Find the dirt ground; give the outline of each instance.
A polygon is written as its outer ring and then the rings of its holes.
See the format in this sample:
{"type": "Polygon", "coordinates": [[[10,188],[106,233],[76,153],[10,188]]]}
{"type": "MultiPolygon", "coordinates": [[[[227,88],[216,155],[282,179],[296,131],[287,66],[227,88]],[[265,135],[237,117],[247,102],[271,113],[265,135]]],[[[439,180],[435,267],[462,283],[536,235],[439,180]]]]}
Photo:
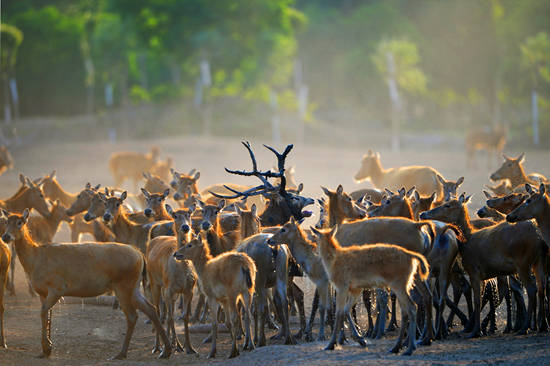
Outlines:
{"type": "MultiPolygon", "coordinates": [[[[473,340],[465,340],[456,326],[449,340],[434,342],[432,346],[419,348],[412,357],[397,356],[386,353],[395,340],[396,334],[391,332],[384,340],[370,341],[366,351],[351,342],[331,352],[323,350],[325,342],[301,343],[296,346],[285,346],[272,341],[267,347],[244,353],[238,358],[228,361],[224,358],[229,354],[229,336],[226,332],[219,335],[218,359],[210,360],[205,359],[210,346],[200,343],[205,333],[191,332],[191,342],[200,355],[175,354],[168,360],[157,360],[150,352],[154,339],[150,325],[146,325],[142,314],[131,342],[127,360],[115,362],[121,365],[161,365],[223,363],[229,365],[282,363],[295,365],[316,364],[384,364],[413,365],[436,364],[442,365],[487,364],[541,365],[550,363],[550,338],[546,335],[531,334],[526,336],[503,335],[500,331],[494,336],[473,340]]],[[[173,156],[177,170],[186,171],[196,167],[201,171],[200,187],[224,181],[248,184],[256,183],[253,179],[230,176],[222,168],[247,169],[251,166],[247,153],[237,140],[208,139],[197,137],[140,142],[74,144],[70,143],[16,149],[13,154],[16,168],[0,177],[0,197],[9,197],[19,187],[18,172],[35,178],[56,169],[59,182],[70,192],[77,192],[87,183],[109,185],[113,183],[107,168],[107,160],[110,152],[125,149],[147,151],[152,143],[160,147],[163,156],[173,156]]],[[[121,311],[105,306],[59,303],[54,307],[52,327],[53,351],[50,360],[39,360],[33,357],[40,353],[40,302],[27,294],[23,272],[18,262],[17,273],[17,297],[7,296],[5,300],[5,332],[9,349],[0,351],[0,365],[101,365],[115,363],[105,360],[119,351],[125,327],[125,320],[121,311]]],[[[305,194],[311,197],[321,197],[320,184],[333,189],[341,182],[347,192],[365,186],[354,183],[352,178],[359,167],[361,157],[367,149],[359,150],[296,146],[290,155],[289,165],[296,165],[296,179],[305,184],[305,194]]],[[[483,185],[490,183],[487,177],[496,167],[496,161],[489,170],[484,157],[479,161],[480,169],[466,172],[464,152],[456,151],[402,151],[400,155],[381,150],[382,164],[386,167],[413,164],[426,164],[436,168],[449,180],[465,175],[465,182],[461,188],[474,196],[470,207],[472,215],[481,206],[483,185]]],[[[550,175],[550,169],[547,164],[550,152],[528,151],[525,170],[550,175]]],[[[251,141],[261,168],[270,168],[274,161],[273,156],[261,146],[261,141],[251,141]]],[[[306,303],[311,304],[312,286],[307,280],[299,280],[306,293],[306,303]]],[[[61,241],[68,240],[68,228],[64,224],[56,239],[61,241]]],[[[499,329],[502,330],[503,309],[499,309],[499,329]]],[[[518,155],[518,151],[509,151],[509,155],[518,155]]],[[[181,323],[177,331],[181,335],[181,323]]],[[[298,327],[294,319],[293,328],[298,327]]]]}

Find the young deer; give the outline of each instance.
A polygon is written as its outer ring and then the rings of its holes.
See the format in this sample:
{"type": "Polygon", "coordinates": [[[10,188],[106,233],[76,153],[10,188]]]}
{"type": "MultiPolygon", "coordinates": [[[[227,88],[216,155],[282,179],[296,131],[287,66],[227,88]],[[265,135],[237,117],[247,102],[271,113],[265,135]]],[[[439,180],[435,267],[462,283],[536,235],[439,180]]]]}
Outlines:
{"type": "Polygon", "coordinates": [[[27,227],[29,212],[26,208],[22,215],[2,211],[8,217],[7,226],[2,238],[6,242],[13,242],[22,265],[35,291],[39,294],[42,305],[41,310],[42,336],[42,357],[49,357],[53,348],[50,337],[51,321],[51,308],[64,296],[89,297],[98,296],[110,290],[114,291],[127,320],[127,327],[121,351],[113,358],[122,359],[126,357],[129,344],[137,319],[137,308],[145,313],[152,321],[157,331],[161,334],[165,347],[160,356],[167,359],[171,353],[171,346],[153,307],[139,292],[139,281],[144,269],[144,259],[141,253],[127,245],[112,243],[99,244],[94,242],[77,244],[55,244],[40,246],[32,240],[27,227]]]}
{"type": "Polygon", "coordinates": [[[158,159],[159,153],[159,149],[153,145],[150,152],[146,154],[135,152],[117,152],[110,155],[109,162],[109,168],[114,180],[116,187],[120,187],[127,178],[133,181],[134,191],[137,191],[137,185],[141,177],[143,172],[149,172],[158,159]]]}
{"type": "Polygon", "coordinates": [[[440,205],[440,204],[449,200],[456,197],[458,188],[464,181],[464,177],[460,177],[457,181],[445,180],[441,175],[436,176],[442,185],[443,189],[443,199],[436,201],[435,205],[440,205]]]}
{"type": "Polygon", "coordinates": [[[547,328],[546,318],[540,315],[544,313],[545,306],[543,302],[545,281],[543,264],[546,256],[546,245],[540,236],[534,223],[527,221],[518,223],[514,225],[505,222],[486,228],[477,230],[473,228],[470,222],[467,206],[470,197],[465,198],[462,194],[458,199],[454,199],[441,206],[421,214],[421,219],[430,219],[443,221],[457,225],[466,239],[466,243],[459,246],[463,266],[469,276],[474,293],[474,318],[468,329],[470,338],[480,336],[481,285],[483,281],[497,276],[518,274],[528,293],[528,313],[520,333],[525,334],[530,326],[536,305],[537,287],[541,304],[541,313],[539,313],[539,321],[542,330],[547,328]],[[537,281],[535,286],[530,275],[533,268],[537,281]]]}
{"type": "Polygon", "coordinates": [[[217,316],[220,304],[226,315],[226,323],[230,330],[232,341],[232,349],[229,358],[238,356],[239,352],[236,345],[238,317],[237,306],[237,301],[243,301],[245,313],[245,328],[246,336],[243,350],[251,350],[255,348],[251,337],[250,326],[252,298],[255,289],[256,267],[253,260],[247,254],[230,251],[213,258],[208,247],[199,233],[189,242],[175,252],[174,257],[179,260],[190,260],[193,264],[197,273],[201,290],[207,297],[208,304],[212,312],[212,346],[208,357],[213,358],[216,354],[217,324],[217,316]]]}
{"type": "Polygon", "coordinates": [[[416,277],[421,281],[426,281],[429,273],[429,266],[425,258],[420,254],[406,250],[396,245],[382,244],[375,244],[366,246],[352,245],[344,248],[340,246],[335,236],[338,226],[331,229],[320,231],[312,229],[318,237],[318,249],[329,278],[337,293],[336,304],[336,319],[331,339],[326,349],[333,350],[338,333],[343,324],[344,315],[348,313],[350,308],[362,289],[382,286],[391,288],[395,293],[403,310],[402,317],[403,326],[396,344],[390,351],[395,353],[400,350],[405,334],[405,325],[409,320],[408,337],[408,347],[404,354],[411,355],[415,349],[416,327],[416,306],[409,295],[416,277]]]}
{"type": "MultiPolygon", "coordinates": [[[[177,351],[182,352],[183,348],[179,341],[175,330],[174,319],[174,305],[175,297],[179,294],[183,295],[185,307],[184,324],[185,337],[184,342],[187,354],[196,353],[190,342],[188,325],[194,289],[197,277],[190,262],[185,260],[180,261],[174,258],[174,253],[189,242],[191,237],[190,218],[192,211],[182,210],[174,212],[167,204],[167,210],[171,213],[177,236],[159,236],[151,240],[147,249],[147,274],[151,290],[153,305],[158,309],[161,295],[166,306],[167,320],[167,332],[177,351]]],[[[159,351],[159,335],[157,332],[153,352],[159,351]]]]}
{"type": "Polygon", "coordinates": [[[328,215],[328,223],[329,227],[332,227],[343,222],[345,220],[363,219],[367,213],[357,205],[352,197],[343,191],[342,185],[339,185],[335,191],[331,191],[325,187],[321,187],[325,194],[329,199],[327,207],[328,215]]]}
{"type": "MultiPolygon", "coordinates": [[[[293,256],[312,282],[316,285],[316,290],[319,294],[320,320],[320,326],[319,333],[317,341],[325,341],[325,336],[324,326],[326,320],[325,315],[330,306],[330,286],[328,276],[323,266],[322,261],[316,250],[316,244],[308,240],[307,236],[292,217],[289,222],[284,225],[268,240],[268,245],[287,244],[293,256]]],[[[312,328],[314,319],[310,318],[305,331],[306,340],[312,340],[312,328]]]]}
{"type": "Polygon", "coordinates": [[[422,196],[415,190],[413,198],[415,198],[411,202],[411,206],[415,220],[418,222],[420,213],[426,211],[430,210],[433,206],[435,198],[435,192],[428,196],[422,196]]]}
{"type": "Polygon", "coordinates": [[[367,154],[363,157],[360,169],[355,176],[355,181],[360,182],[370,178],[375,187],[382,189],[387,188],[392,190],[396,190],[403,186],[407,188],[416,187],[420,194],[429,195],[436,191],[437,199],[443,199],[443,188],[437,176],[441,174],[431,167],[425,166],[408,166],[386,169],[381,166],[379,153],[375,154],[370,149],[367,154]]]}
{"type": "Polygon", "coordinates": [[[6,287],[8,279],[8,274],[10,265],[11,257],[11,252],[9,246],[0,239],[0,348],[7,348],[5,339],[4,334],[4,323],[3,319],[4,311],[4,291],[6,287]]]}

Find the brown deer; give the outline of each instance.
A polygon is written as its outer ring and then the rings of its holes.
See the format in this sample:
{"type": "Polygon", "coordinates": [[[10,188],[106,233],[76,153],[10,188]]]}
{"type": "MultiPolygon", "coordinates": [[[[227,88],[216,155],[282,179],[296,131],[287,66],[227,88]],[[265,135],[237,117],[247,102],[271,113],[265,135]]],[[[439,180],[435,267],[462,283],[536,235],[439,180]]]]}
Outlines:
{"type": "MultiPolygon", "coordinates": [[[[188,327],[194,288],[197,278],[191,263],[185,260],[180,261],[174,258],[174,253],[189,242],[191,237],[190,218],[192,211],[181,210],[174,212],[168,204],[168,210],[174,219],[173,224],[176,228],[177,237],[171,236],[162,236],[152,239],[147,249],[147,274],[151,290],[153,305],[158,309],[161,295],[166,306],[167,322],[167,333],[177,351],[183,352],[183,348],[179,341],[175,330],[174,319],[174,302],[177,295],[182,293],[184,300],[185,314],[183,318],[185,335],[184,342],[186,351],[189,355],[196,352],[191,346],[188,327]]],[[[154,351],[159,351],[159,335],[157,332],[154,351]]]]}
{"type": "MultiPolygon", "coordinates": [[[[519,193],[512,193],[504,196],[498,197],[494,197],[484,191],[487,198],[486,203],[488,207],[494,209],[503,214],[507,214],[513,211],[517,207],[523,203],[528,197],[528,195],[519,193]]],[[[530,185],[529,187],[527,192],[531,191],[530,185]]]]}
{"type": "Polygon", "coordinates": [[[466,137],[467,168],[475,167],[475,152],[479,150],[487,150],[487,165],[490,166],[492,158],[496,159],[502,152],[506,143],[506,135],[504,127],[500,125],[495,126],[490,129],[487,128],[470,130],[466,137]]]}
{"type": "Polygon", "coordinates": [[[251,336],[250,327],[252,299],[255,288],[256,268],[254,262],[247,254],[230,251],[214,257],[210,254],[209,246],[205,242],[200,233],[188,243],[176,251],[174,257],[179,260],[190,260],[193,264],[197,273],[201,290],[207,296],[208,304],[212,312],[212,346],[208,357],[213,358],[216,354],[217,326],[218,321],[216,315],[221,304],[226,315],[226,323],[231,332],[232,344],[230,358],[238,356],[239,352],[236,345],[238,317],[237,306],[237,301],[241,300],[244,306],[245,314],[245,342],[243,350],[251,350],[255,348],[251,336]]]}
{"type": "Polygon", "coordinates": [[[26,208],[22,214],[16,214],[3,211],[4,215],[8,217],[6,230],[2,237],[5,242],[13,242],[22,265],[35,291],[39,294],[41,302],[42,344],[42,357],[49,357],[53,348],[50,337],[51,321],[51,308],[64,296],[89,297],[98,296],[110,290],[114,291],[127,320],[127,327],[121,351],[113,359],[126,359],[128,347],[137,319],[137,308],[145,313],[152,321],[157,332],[161,334],[165,347],[160,356],[167,359],[171,353],[171,346],[153,307],[139,292],[139,281],[144,269],[144,259],[141,253],[127,245],[112,243],[99,244],[94,242],[77,244],[55,244],[40,246],[32,240],[27,227],[29,212],[26,208]]]}
{"type": "Polygon", "coordinates": [[[480,331],[481,288],[482,281],[498,276],[516,274],[517,272],[528,293],[528,313],[520,333],[524,334],[528,329],[535,310],[536,302],[537,286],[541,305],[541,313],[539,313],[539,321],[541,329],[545,329],[547,326],[545,317],[541,316],[544,312],[545,305],[543,299],[545,282],[543,265],[546,255],[546,245],[538,233],[535,225],[531,222],[521,222],[514,225],[506,222],[482,229],[477,230],[473,228],[470,222],[467,206],[470,197],[465,197],[463,193],[458,199],[454,199],[441,206],[421,214],[421,219],[430,219],[443,221],[457,225],[466,239],[466,243],[459,246],[463,266],[469,276],[474,293],[474,318],[467,330],[471,333],[467,337],[479,337],[480,331]],[[532,267],[538,282],[535,286],[530,276],[532,267]]]}
{"type": "Polygon", "coordinates": [[[534,173],[529,175],[526,174],[522,164],[524,163],[525,154],[523,153],[516,158],[510,158],[503,154],[504,161],[501,166],[501,167],[491,174],[490,179],[494,181],[508,179],[510,182],[512,190],[527,183],[535,185],[541,181],[546,183],[546,178],[538,173],[534,173]]]}
{"type": "Polygon", "coordinates": [[[368,213],[369,217],[379,217],[383,216],[390,217],[406,217],[404,218],[414,219],[414,215],[411,201],[409,197],[415,189],[414,187],[406,193],[404,187],[398,190],[397,194],[387,189],[387,195],[382,200],[380,205],[371,208],[368,213]]]}
{"type": "Polygon", "coordinates": [[[437,176],[442,175],[433,168],[426,166],[407,166],[395,168],[385,169],[381,166],[379,153],[374,154],[371,149],[362,159],[361,167],[355,176],[356,182],[360,182],[370,178],[375,187],[380,189],[387,188],[391,190],[396,190],[402,187],[409,189],[414,186],[423,195],[429,195],[436,191],[437,199],[443,199],[443,188],[437,176]]]}
{"type": "Polygon", "coordinates": [[[546,190],[545,184],[541,183],[538,192],[533,191],[530,185],[526,184],[525,189],[530,195],[527,199],[506,216],[506,220],[513,223],[531,219],[535,219],[541,231],[546,243],[550,243],[550,219],[549,221],[550,203],[546,190]]]}
{"type": "Polygon", "coordinates": [[[7,348],[4,333],[4,291],[6,287],[8,279],[8,275],[11,259],[11,252],[9,246],[0,239],[0,348],[7,348]]]}
{"type": "Polygon", "coordinates": [[[318,236],[319,252],[331,283],[335,288],[337,293],[336,302],[336,319],[331,339],[328,345],[325,349],[330,350],[334,349],[338,333],[342,327],[345,313],[347,314],[354,301],[364,288],[382,286],[391,288],[395,293],[403,310],[402,317],[403,326],[396,344],[390,351],[396,353],[400,350],[405,334],[405,324],[409,321],[408,334],[408,348],[403,355],[411,355],[415,349],[416,323],[416,306],[409,295],[416,277],[421,281],[426,281],[429,274],[429,266],[424,256],[395,245],[383,244],[375,244],[366,246],[356,245],[345,247],[340,246],[335,236],[338,226],[331,229],[320,231],[313,228],[314,233],[318,236]]]}
{"type": "Polygon", "coordinates": [[[441,175],[436,176],[442,185],[443,189],[443,200],[436,201],[435,205],[439,205],[443,202],[449,201],[451,199],[457,196],[457,192],[458,188],[464,181],[464,177],[457,178],[457,181],[453,181],[444,179],[441,175]]]}
{"type": "Polygon", "coordinates": [[[130,152],[128,151],[112,153],[109,159],[109,168],[114,180],[116,188],[121,186],[127,178],[133,181],[134,189],[136,192],[138,183],[142,176],[142,172],[149,172],[158,159],[159,153],[159,149],[153,145],[149,153],[145,154],[137,152],[130,152]]]}
{"type": "MultiPolygon", "coordinates": [[[[22,185],[15,195],[5,200],[0,200],[0,208],[14,212],[22,212],[26,209],[34,209],[40,213],[44,217],[48,217],[50,213],[49,209],[41,188],[42,182],[36,183],[32,182],[29,178],[21,174],[20,173],[19,178],[22,185]]],[[[8,284],[8,288],[11,295],[15,295],[15,270],[16,252],[12,245],[12,250],[10,270],[10,278],[8,284]]],[[[35,294],[30,287],[29,292],[33,295],[35,294]]]]}
{"type": "Polygon", "coordinates": [[[435,192],[428,196],[422,196],[415,190],[413,198],[411,202],[411,206],[413,213],[414,219],[418,222],[420,213],[428,210],[432,208],[434,203],[435,197],[435,192]]]}
{"type": "Polygon", "coordinates": [[[0,145],[0,175],[4,173],[5,171],[13,169],[14,166],[12,157],[10,153],[7,149],[6,146],[2,145],[1,147],[0,145]]]}
{"type": "Polygon", "coordinates": [[[54,202],[50,202],[51,206],[51,209],[49,217],[45,218],[41,216],[33,216],[29,218],[28,227],[31,237],[36,243],[43,244],[51,243],[62,221],[65,221],[71,224],[72,220],[66,213],[66,208],[62,205],[58,199],[54,202]]]}
{"type": "MultiPolygon", "coordinates": [[[[330,307],[330,285],[328,276],[323,266],[321,258],[318,254],[316,244],[308,239],[306,234],[292,217],[289,222],[284,225],[268,240],[268,245],[287,244],[293,256],[312,282],[316,285],[316,290],[319,294],[320,320],[320,326],[319,333],[317,341],[325,341],[325,333],[324,329],[326,312],[330,307]]],[[[313,319],[310,319],[305,330],[306,340],[312,340],[312,333],[313,319]]]]}
{"type": "Polygon", "coordinates": [[[328,223],[329,227],[332,227],[343,222],[346,220],[355,220],[364,218],[366,214],[365,210],[359,207],[351,196],[344,192],[342,185],[338,185],[336,191],[332,191],[324,187],[321,187],[323,191],[328,198],[328,203],[327,207],[328,215],[328,223]]]}

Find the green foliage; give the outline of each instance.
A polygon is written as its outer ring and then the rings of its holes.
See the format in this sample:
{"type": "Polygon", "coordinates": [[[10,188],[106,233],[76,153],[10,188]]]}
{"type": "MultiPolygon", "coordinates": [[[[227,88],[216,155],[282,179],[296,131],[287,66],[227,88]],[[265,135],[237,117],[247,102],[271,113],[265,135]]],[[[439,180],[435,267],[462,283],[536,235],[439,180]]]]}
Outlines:
{"type": "Polygon", "coordinates": [[[528,38],[520,46],[522,58],[522,67],[530,73],[533,85],[536,87],[538,84],[538,80],[542,79],[547,82],[550,82],[550,40],[545,32],[541,32],[536,35],[528,38]]]}

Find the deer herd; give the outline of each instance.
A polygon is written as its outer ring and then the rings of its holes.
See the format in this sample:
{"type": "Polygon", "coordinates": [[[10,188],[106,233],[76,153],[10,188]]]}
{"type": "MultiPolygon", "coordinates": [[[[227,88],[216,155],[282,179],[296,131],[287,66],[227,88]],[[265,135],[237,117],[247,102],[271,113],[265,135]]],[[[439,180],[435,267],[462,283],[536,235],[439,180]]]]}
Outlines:
{"type": "Polygon", "coordinates": [[[419,347],[447,338],[457,316],[468,338],[496,332],[495,310],[503,300],[507,304],[506,332],[547,331],[550,318],[548,277],[550,273],[550,205],[545,176],[523,171],[524,153],[516,158],[505,157],[502,166],[489,177],[499,185],[489,187],[486,205],[473,218],[468,211],[470,196],[458,191],[465,177],[449,181],[434,168],[422,165],[383,169],[379,154],[369,150],[354,177],[357,182],[369,179],[375,187],[347,193],[340,184],[335,190],[323,187],[317,200],[302,195],[303,184],[297,185],[285,161],[294,146],[288,145],[283,153],[264,145],[277,158],[274,169],[261,170],[249,142],[243,142],[252,163],[251,170],[225,170],[230,174],[259,179],[258,185],[214,184],[199,191],[200,172],[194,169],[188,173],[174,171],[171,158],[161,162],[158,147],[148,153],[120,152],[113,154],[108,163],[116,188],[87,185],[79,193],[68,193],[61,187],[54,172],[34,180],[20,174],[21,186],[13,196],[0,202],[0,347],[7,347],[4,335],[4,288],[15,296],[15,264],[18,257],[33,295],[38,294],[41,302],[42,358],[52,353],[51,326],[52,307],[64,296],[89,297],[112,292],[128,323],[122,346],[115,359],[125,358],[140,309],[149,318],[156,336],[152,351],[167,359],[173,351],[196,354],[190,339],[190,323],[211,319],[211,332],[205,340],[212,343],[209,357],[216,357],[219,320],[225,322],[231,337],[231,357],[239,356],[239,341],[244,335],[243,351],[266,345],[266,325],[280,329],[274,337],[291,346],[299,339],[325,341],[325,327],[332,329],[326,351],[346,342],[346,330],[361,347],[366,347],[365,337],[380,339],[387,331],[398,328],[396,302],[402,314],[397,341],[390,351],[410,355],[419,347]],[[308,320],[304,310],[304,292],[293,280],[306,275],[316,288],[308,320]],[[53,238],[64,220],[70,227],[72,243],[55,243],[53,238]],[[306,228],[303,221],[313,213],[305,208],[318,202],[320,208],[316,225],[306,228]],[[299,312],[300,328],[297,334],[291,333],[290,312],[295,305],[299,312]],[[361,298],[366,306],[366,327],[359,326],[356,308],[361,298]],[[175,331],[179,303],[184,327],[183,336],[175,331]],[[119,189],[125,180],[131,180],[135,188],[132,194],[119,189]],[[320,315],[317,337],[313,333],[317,309],[320,315]],[[80,242],[82,234],[92,235],[93,241],[80,242]],[[488,303],[490,309],[482,319],[482,310],[488,303]],[[466,304],[458,306],[463,296],[466,304]]]}

